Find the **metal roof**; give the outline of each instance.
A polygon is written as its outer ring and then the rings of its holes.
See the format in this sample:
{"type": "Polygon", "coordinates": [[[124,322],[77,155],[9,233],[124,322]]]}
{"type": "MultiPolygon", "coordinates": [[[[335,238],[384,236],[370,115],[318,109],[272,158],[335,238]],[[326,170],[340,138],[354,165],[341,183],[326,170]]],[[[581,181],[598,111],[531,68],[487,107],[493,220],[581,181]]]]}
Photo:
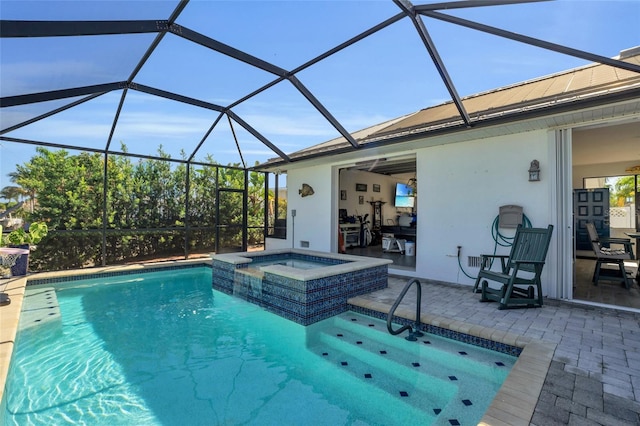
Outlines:
{"type": "MultiPolygon", "coordinates": [[[[556,112],[555,106],[579,108],[588,103],[592,105],[599,102],[606,103],[626,98],[640,97],[640,73],[596,63],[466,97],[461,100],[470,117],[470,128],[486,122],[492,123],[494,119],[509,120],[519,120],[525,115],[533,112],[550,115],[556,112]]],[[[468,128],[460,116],[453,102],[448,102],[388,121],[353,134],[361,148],[381,141],[398,142],[406,142],[408,138],[417,139],[440,133],[444,130],[463,131],[468,128]]],[[[290,154],[291,160],[301,160],[350,151],[345,140],[339,138],[290,154]]],[[[632,49],[635,55],[625,57],[622,61],[635,65],[640,65],[640,47],[632,49]]],[[[269,166],[281,162],[277,159],[271,159],[262,166],[269,166]]]]}

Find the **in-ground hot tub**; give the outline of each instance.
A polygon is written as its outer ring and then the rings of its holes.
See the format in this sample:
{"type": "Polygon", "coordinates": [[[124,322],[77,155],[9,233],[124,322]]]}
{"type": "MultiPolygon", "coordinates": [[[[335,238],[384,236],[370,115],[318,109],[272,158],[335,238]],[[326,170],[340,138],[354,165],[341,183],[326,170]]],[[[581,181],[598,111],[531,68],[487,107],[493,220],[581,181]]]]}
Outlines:
{"type": "Polygon", "coordinates": [[[348,298],[387,287],[388,267],[391,260],[296,249],[280,249],[267,251],[220,254],[212,255],[213,283],[214,289],[243,298],[283,317],[304,325],[308,325],[346,311],[348,298]]]}

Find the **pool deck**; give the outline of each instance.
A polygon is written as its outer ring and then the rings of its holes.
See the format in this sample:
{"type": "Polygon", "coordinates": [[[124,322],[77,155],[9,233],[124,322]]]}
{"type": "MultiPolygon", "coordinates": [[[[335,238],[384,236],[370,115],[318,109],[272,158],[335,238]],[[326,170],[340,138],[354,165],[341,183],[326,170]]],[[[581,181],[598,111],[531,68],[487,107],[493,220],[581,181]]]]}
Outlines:
{"type": "MultiPolygon", "coordinates": [[[[437,283],[422,279],[422,317],[423,322],[525,348],[481,422],[488,425],[640,425],[640,313],[636,313],[546,299],[543,308],[497,310],[497,303],[479,303],[479,294],[474,294],[468,286],[437,283]]],[[[26,278],[0,279],[0,291],[10,293],[12,304],[0,307],[0,399],[3,393],[26,284],[26,278]]],[[[389,288],[350,299],[350,304],[387,313],[408,279],[400,277],[389,277],[389,288]]],[[[158,263],[123,267],[92,268],[87,270],[30,275],[30,278],[45,278],[74,274],[92,274],[126,269],[137,270],[160,266],[158,263]]],[[[410,289],[396,313],[412,320],[415,313],[415,289],[410,289]]],[[[175,266],[177,262],[165,262],[162,266],[175,266]]],[[[194,262],[203,263],[202,258],[194,262]]]]}

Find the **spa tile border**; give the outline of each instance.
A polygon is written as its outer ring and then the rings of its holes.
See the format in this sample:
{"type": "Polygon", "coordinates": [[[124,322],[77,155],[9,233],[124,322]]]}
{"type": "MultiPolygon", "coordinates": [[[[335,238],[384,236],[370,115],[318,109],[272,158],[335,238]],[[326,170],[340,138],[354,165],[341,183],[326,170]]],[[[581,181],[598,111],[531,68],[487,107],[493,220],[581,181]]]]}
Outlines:
{"type": "MultiPolygon", "coordinates": [[[[309,255],[293,252],[283,253],[269,254],[265,255],[261,254],[255,255],[251,254],[243,255],[254,260],[254,262],[271,261],[275,262],[279,261],[296,260],[301,260],[319,263],[325,265],[337,265],[352,262],[352,260],[337,259],[310,254],[309,255]]],[[[250,266],[250,262],[244,266],[246,267],[250,266]]]]}
{"type": "MultiPolygon", "coordinates": [[[[242,298],[284,318],[305,326],[336,315],[346,311],[348,298],[386,288],[387,284],[388,268],[386,263],[378,265],[371,262],[361,262],[369,268],[358,269],[336,275],[332,274],[307,280],[279,274],[279,270],[265,269],[260,271],[245,267],[250,263],[230,261],[228,256],[213,256],[212,267],[212,286],[216,290],[242,298]]],[[[309,260],[316,257],[312,254],[293,252],[259,256],[246,256],[252,258],[287,259],[289,255],[301,260],[309,260]]]]}

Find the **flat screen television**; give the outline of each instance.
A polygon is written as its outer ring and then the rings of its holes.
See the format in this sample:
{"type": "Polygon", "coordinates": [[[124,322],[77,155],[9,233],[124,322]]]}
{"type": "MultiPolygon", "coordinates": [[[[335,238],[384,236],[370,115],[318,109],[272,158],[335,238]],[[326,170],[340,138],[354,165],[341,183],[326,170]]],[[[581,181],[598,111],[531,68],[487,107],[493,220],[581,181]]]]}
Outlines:
{"type": "Polygon", "coordinates": [[[396,186],[394,203],[395,207],[409,207],[413,208],[415,200],[414,188],[408,185],[401,183],[397,183],[396,186]]]}

